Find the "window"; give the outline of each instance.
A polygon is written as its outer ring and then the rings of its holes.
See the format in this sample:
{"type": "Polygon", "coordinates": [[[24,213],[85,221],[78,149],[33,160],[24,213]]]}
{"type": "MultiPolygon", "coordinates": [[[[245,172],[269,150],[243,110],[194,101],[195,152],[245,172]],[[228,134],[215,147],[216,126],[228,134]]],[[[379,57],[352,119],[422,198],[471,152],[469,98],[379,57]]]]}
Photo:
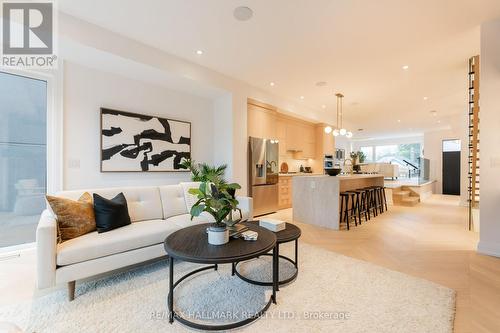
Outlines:
{"type": "Polygon", "coordinates": [[[389,145],[375,146],[375,158],[376,162],[383,163],[396,163],[402,165],[406,165],[405,160],[415,165],[418,165],[418,161],[421,155],[421,143],[411,143],[409,144],[389,145]]]}
{"type": "Polygon", "coordinates": [[[396,145],[385,145],[383,146],[376,146],[375,149],[375,160],[378,162],[391,162],[391,159],[397,156],[398,152],[398,146],[396,145]]]}
{"type": "Polygon", "coordinates": [[[360,151],[364,153],[366,157],[365,162],[373,162],[373,147],[371,146],[366,146],[364,147],[360,147],[360,151]]]}
{"type": "Polygon", "coordinates": [[[452,152],[461,151],[461,140],[443,140],[443,152],[452,152]]]}
{"type": "Polygon", "coordinates": [[[398,155],[404,159],[412,163],[413,164],[417,165],[419,157],[421,157],[421,144],[419,143],[414,143],[410,144],[400,144],[398,147],[398,155]]]}
{"type": "Polygon", "coordinates": [[[47,176],[47,85],[46,81],[23,76],[0,72],[0,147],[0,247],[16,245],[35,241],[35,233],[40,214],[45,208],[45,199],[47,176]]]}

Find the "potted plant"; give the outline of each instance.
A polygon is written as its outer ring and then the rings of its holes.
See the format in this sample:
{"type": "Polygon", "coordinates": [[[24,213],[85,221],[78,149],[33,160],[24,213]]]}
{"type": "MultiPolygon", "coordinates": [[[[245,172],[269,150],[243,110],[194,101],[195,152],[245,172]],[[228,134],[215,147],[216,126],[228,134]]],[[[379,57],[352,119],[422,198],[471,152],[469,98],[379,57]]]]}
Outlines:
{"type": "Polygon", "coordinates": [[[190,212],[192,220],[195,216],[199,216],[204,212],[208,213],[214,218],[215,222],[208,229],[208,240],[211,245],[221,245],[229,242],[229,234],[228,227],[231,227],[240,220],[234,221],[232,217],[233,210],[239,211],[241,220],[241,211],[237,208],[238,202],[235,198],[235,194],[236,190],[242,187],[236,183],[227,183],[224,178],[224,172],[227,166],[223,165],[218,167],[210,166],[207,164],[197,164],[189,160],[183,161],[183,166],[191,170],[192,174],[192,180],[201,182],[199,188],[195,188],[189,189],[189,193],[196,196],[198,200],[192,207],[190,212]]]}
{"type": "Polygon", "coordinates": [[[363,164],[365,162],[366,158],[366,156],[364,152],[360,151],[358,151],[357,154],[358,160],[360,164],[363,164]]]}
{"type": "Polygon", "coordinates": [[[359,172],[361,171],[361,165],[358,164],[361,164],[365,162],[366,156],[363,151],[359,151],[355,152],[351,152],[350,155],[351,158],[353,171],[358,173],[359,172]]]}
{"type": "Polygon", "coordinates": [[[352,171],[355,172],[359,172],[360,168],[361,167],[357,164],[358,158],[358,153],[353,151],[353,152],[350,153],[350,156],[352,164],[352,171]]]}

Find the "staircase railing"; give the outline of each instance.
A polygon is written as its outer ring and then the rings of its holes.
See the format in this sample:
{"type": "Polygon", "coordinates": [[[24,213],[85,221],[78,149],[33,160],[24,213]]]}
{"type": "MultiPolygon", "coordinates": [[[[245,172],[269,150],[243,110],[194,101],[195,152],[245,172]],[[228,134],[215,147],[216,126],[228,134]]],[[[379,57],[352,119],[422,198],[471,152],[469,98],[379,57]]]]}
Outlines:
{"type": "Polygon", "coordinates": [[[418,175],[420,174],[420,170],[419,167],[408,161],[404,159],[403,158],[403,162],[408,166],[414,169],[408,169],[408,177],[411,178],[413,171],[413,175],[418,175]]]}
{"type": "Polygon", "coordinates": [[[480,175],[480,168],[479,164],[480,158],[480,146],[479,148],[480,141],[479,137],[480,131],[480,108],[479,104],[480,92],[480,60],[479,55],[469,58],[469,72],[468,74],[469,88],[468,116],[469,120],[468,130],[469,134],[468,151],[468,156],[469,170],[468,175],[469,183],[468,188],[469,200],[469,230],[473,230],[474,221],[473,210],[478,209],[479,208],[480,192],[480,183],[479,179],[480,175]]]}

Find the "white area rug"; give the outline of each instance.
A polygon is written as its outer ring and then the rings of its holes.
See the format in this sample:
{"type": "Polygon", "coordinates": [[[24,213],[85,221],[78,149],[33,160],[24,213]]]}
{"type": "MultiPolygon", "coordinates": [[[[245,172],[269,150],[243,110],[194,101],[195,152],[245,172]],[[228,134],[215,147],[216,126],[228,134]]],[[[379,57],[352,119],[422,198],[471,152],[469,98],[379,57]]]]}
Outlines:
{"type": "MultiPolygon", "coordinates": [[[[416,278],[302,243],[299,250],[299,275],[295,281],[286,286],[282,286],[278,294],[278,305],[272,305],[264,317],[241,329],[250,332],[359,332],[452,332],[455,303],[455,291],[424,280],[416,278]]],[[[190,330],[178,322],[169,325],[166,303],[168,287],[168,263],[163,261],[96,281],[77,285],[77,298],[69,303],[65,292],[60,291],[35,299],[31,302],[0,308],[0,321],[13,322],[28,332],[181,332],[190,330]]],[[[187,313],[204,322],[231,322],[233,317],[240,319],[247,313],[252,313],[264,306],[269,296],[269,288],[250,285],[230,274],[230,265],[220,265],[218,271],[209,270],[188,279],[178,286],[175,293],[175,307],[177,311],[187,313]]],[[[268,258],[262,257],[240,267],[243,274],[258,279],[266,279],[270,274],[268,258]]],[[[180,262],[175,264],[175,276],[178,277],[199,266],[180,262]]],[[[280,246],[281,254],[293,253],[293,243],[280,246]]],[[[291,264],[284,261],[280,263],[283,275],[290,274],[291,264]]]]}

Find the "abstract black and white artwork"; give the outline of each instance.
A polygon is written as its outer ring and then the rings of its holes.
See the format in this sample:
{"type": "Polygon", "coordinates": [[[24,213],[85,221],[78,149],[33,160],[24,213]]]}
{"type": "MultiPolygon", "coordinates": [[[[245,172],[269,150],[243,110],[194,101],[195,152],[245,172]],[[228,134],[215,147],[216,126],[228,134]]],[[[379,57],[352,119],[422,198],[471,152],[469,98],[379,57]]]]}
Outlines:
{"type": "Polygon", "coordinates": [[[183,159],[191,159],[191,123],[182,121],[101,108],[101,172],[135,171],[143,172],[160,171],[187,171],[179,166],[183,159]]]}

